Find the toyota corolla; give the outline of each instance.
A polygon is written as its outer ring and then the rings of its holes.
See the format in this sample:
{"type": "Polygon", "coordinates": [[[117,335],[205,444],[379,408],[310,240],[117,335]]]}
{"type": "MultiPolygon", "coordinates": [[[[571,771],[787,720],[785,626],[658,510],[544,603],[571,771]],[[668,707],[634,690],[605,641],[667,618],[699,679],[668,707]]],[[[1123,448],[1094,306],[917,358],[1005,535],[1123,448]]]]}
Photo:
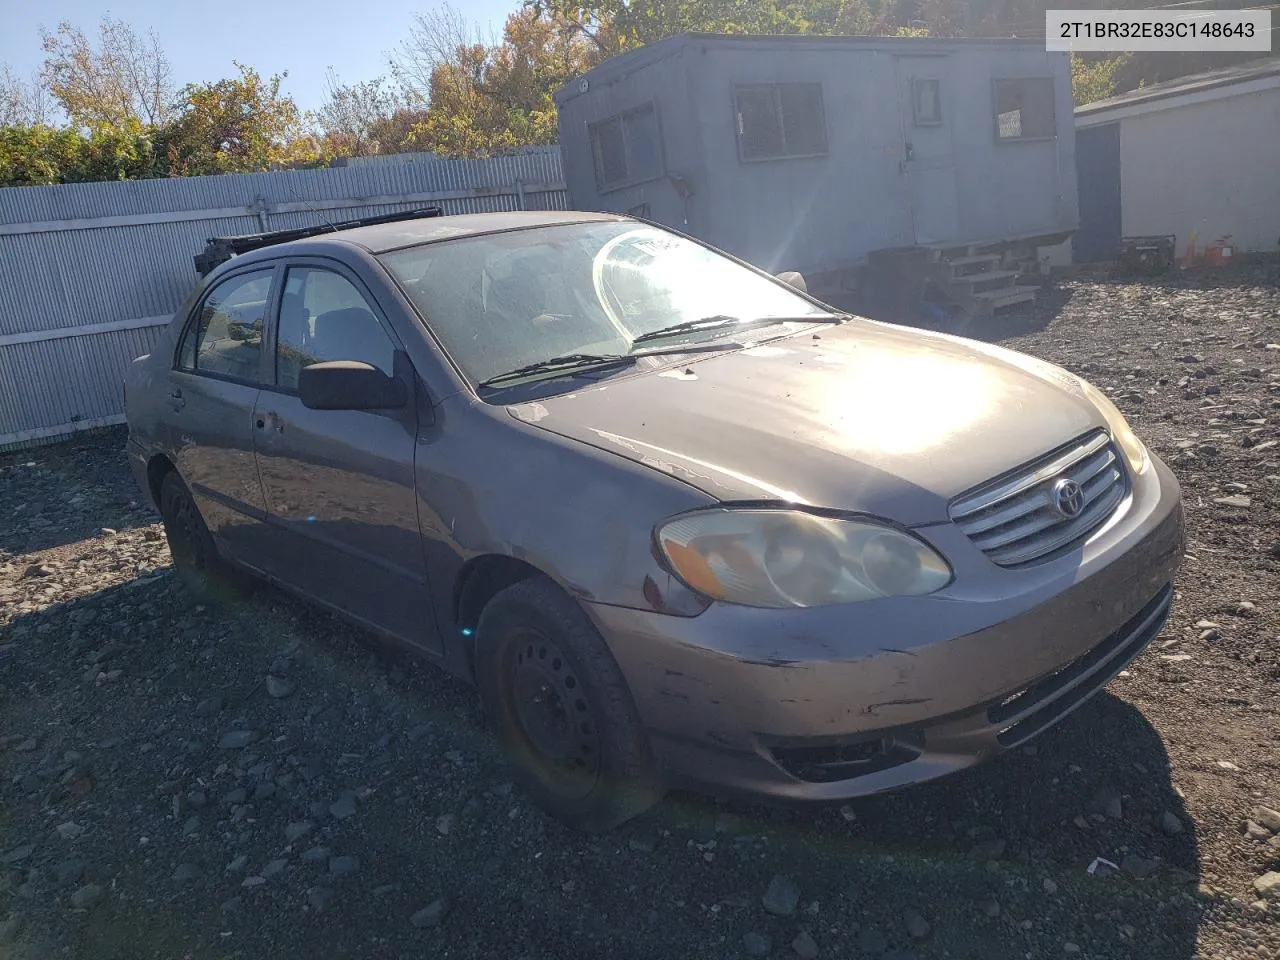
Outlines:
{"type": "Polygon", "coordinates": [[[603,829],[638,813],[674,784],[803,800],[833,800],[892,789],[956,771],[1029,741],[1101,689],[1162,627],[1183,542],[1179,485],[1102,392],[1061,368],[996,346],[847,316],[779,280],[685,236],[623,216],[554,212],[420,218],[264,245],[214,268],[127,379],[128,451],[140,485],[161,512],[177,572],[196,598],[221,597],[248,573],[322,604],[472,681],[527,790],[553,814],[584,829],[603,829]]]}

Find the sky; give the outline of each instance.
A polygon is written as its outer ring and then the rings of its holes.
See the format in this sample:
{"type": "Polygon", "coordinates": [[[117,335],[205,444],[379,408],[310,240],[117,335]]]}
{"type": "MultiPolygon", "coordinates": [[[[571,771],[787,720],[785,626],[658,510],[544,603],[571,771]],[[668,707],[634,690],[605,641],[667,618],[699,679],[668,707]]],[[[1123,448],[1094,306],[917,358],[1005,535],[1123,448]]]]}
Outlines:
{"type": "MultiPolygon", "coordinates": [[[[69,21],[93,36],[104,13],[129,22],[141,35],[154,28],[171,62],[177,87],[189,82],[213,81],[235,75],[233,59],[255,68],[265,76],[288,70],[283,86],[303,110],[318,108],[323,102],[325,70],[332,65],[343,82],[356,82],[388,73],[388,53],[400,43],[415,13],[437,7],[441,0],[307,0],[301,3],[284,0],[113,0],[0,0],[0,63],[8,63],[20,77],[29,78],[42,64],[40,26],[52,31],[61,20],[69,21]]],[[[487,33],[498,30],[520,0],[455,0],[454,5],[487,33]]]]}

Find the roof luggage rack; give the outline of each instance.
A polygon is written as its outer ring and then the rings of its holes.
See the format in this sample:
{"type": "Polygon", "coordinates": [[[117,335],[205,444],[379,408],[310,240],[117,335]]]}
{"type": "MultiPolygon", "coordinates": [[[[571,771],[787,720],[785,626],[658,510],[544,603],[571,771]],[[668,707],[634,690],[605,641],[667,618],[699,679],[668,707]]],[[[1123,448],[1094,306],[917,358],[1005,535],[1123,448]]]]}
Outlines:
{"type": "Polygon", "coordinates": [[[237,255],[268,246],[358,227],[441,216],[444,211],[439,207],[426,207],[408,211],[384,214],[315,226],[236,236],[208,238],[205,249],[193,257],[196,270],[200,277],[204,277],[219,265],[237,255]]]}

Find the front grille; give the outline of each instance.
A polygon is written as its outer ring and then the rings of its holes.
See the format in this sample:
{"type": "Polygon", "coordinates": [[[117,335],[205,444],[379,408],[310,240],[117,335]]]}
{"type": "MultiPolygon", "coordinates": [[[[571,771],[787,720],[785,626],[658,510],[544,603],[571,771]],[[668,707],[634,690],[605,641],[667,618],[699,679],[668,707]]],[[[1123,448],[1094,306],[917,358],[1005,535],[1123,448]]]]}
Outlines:
{"type": "Polygon", "coordinates": [[[1110,516],[1126,495],[1126,479],[1115,448],[1105,431],[1095,431],[955,500],[950,507],[951,520],[997,565],[1011,567],[1035,562],[1077,544],[1110,516]],[[1076,517],[1068,519],[1053,506],[1053,487],[1062,479],[1073,480],[1082,487],[1084,506],[1076,517]]]}

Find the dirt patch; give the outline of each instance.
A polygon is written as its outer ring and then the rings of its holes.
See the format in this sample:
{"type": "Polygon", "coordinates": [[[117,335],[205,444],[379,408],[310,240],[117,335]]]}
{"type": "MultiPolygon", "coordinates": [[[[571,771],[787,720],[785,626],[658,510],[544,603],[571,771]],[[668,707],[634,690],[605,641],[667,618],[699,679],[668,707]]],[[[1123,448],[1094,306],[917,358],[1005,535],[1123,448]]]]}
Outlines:
{"type": "Polygon", "coordinates": [[[1260,907],[1253,882],[1280,865],[1280,845],[1256,808],[1280,806],[1280,274],[1263,268],[1160,283],[1067,282],[1038,308],[992,321],[984,334],[1078,371],[1108,391],[1184,483],[1191,541],[1171,620],[1162,636],[1105,692],[1029,748],[946,782],[836,808],[769,808],[674,795],[648,816],[602,838],[575,836],[533,809],[505,777],[467,688],[430,669],[379,651],[364,634],[269,589],[231,613],[192,607],[176,587],[159,527],[139,504],[115,434],[0,457],[0,958],[451,957],[954,957],[1280,957],[1280,903],[1260,907]]]}

